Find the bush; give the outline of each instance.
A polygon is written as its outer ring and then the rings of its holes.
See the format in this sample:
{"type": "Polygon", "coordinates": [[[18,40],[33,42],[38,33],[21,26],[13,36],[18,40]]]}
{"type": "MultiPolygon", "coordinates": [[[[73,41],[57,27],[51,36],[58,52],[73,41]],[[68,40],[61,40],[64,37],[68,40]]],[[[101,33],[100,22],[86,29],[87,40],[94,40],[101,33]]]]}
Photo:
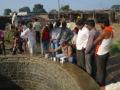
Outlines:
{"type": "Polygon", "coordinates": [[[120,53],[120,42],[116,43],[114,43],[111,45],[111,49],[110,52],[112,56],[117,54],[120,53]]]}

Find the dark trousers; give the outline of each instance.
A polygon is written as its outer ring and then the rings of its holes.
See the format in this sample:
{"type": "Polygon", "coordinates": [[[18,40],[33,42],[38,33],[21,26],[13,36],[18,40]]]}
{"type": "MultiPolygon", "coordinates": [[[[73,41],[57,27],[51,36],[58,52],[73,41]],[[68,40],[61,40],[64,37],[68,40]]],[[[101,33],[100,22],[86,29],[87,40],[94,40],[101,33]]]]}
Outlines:
{"type": "Polygon", "coordinates": [[[43,54],[44,54],[48,53],[49,45],[49,41],[45,40],[42,41],[43,54]]]}
{"type": "Polygon", "coordinates": [[[4,41],[0,41],[0,54],[4,54],[5,55],[6,54],[5,49],[4,41]]]}
{"type": "Polygon", "coordinates": [[[86,54],[85,57],[85,64],[86,70],[95,80],[96,74],[96,64],[95,55],[93,54],[86,54]]]}
{"type": "Polygon", "coordinates": [[[96,63],[97,67],[96,80],[100,86],[104,86],[105,84],[106,72],[106,68],[107,62],[109,58],[109,53],[108,53],[104,55],[96,55],[96,63]]]}
{"type": "Polygon", "coordinates": [[[21,43],[17,43],[17,45],[13,47],[12,52],[12,53],[14,56],[17,52],[18,49],[20,54],[24,52],[23,48],[22,47],[23,44],[21,43]]]}
{"type": "Polygon", "coordinates": [[[36,35],[36,42],[39,43],[40,43],[40,32],[39,31],[35,31],[36,35]]]}
{"type": "Polygon", "coordinates": [[[85,70],[85,55],[84,50],[77,50],[77,65],[81,68],[85,70]]]}

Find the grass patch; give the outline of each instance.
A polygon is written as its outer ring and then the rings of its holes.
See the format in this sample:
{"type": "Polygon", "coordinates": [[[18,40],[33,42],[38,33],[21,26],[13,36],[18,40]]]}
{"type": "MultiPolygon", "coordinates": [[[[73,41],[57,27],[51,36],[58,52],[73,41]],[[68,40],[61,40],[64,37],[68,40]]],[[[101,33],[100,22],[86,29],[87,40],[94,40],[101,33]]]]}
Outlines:
{"type": "Polygon", "coordinates": [[[110,52],[112,56],[113,56],[120,53],[120,40],[119,40],[115,42],[111,45],[111,49],[110,52]]]}

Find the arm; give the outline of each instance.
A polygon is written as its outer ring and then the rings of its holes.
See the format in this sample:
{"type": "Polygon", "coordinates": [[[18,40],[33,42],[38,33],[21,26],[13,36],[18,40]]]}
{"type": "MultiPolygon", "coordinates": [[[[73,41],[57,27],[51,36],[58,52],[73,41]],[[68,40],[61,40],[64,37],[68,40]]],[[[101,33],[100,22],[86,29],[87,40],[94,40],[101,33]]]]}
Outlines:
{"type": "Polygon", "coordinates": [[[43,34],[43,30],[44,28],[40,30],[40,38],[42,41],[43,34]]]}
{"type": "Polygon", "coordinates": [[[28,34],[28,29],[27,29],[21,33],[20,37],[23,38],[28,34]]]}
{"type": "Polygon", "coordinates": [[[104,32],[101,32],[97,39],[94,41],[93,46],[94,46],[100,42],[104,39],[106,35],[106,31],[102,31],[104,32]]]}
{"type": "Polygon", "coordinates": [[[59,48],[54,49],[54,52],[56,52],[60,50],[61,50],[61,46],[57,47],[59,48]]]}
{"type": "Polygon", "coordinates": [[[73,35],[72,31],[70,30],[69,29],[68,34],[67,32],[65,39],[66,37],[66,41],[70,41],[72,39],[73,35]]]}
{"type": "Polygon", "coordinates": [[[94,39],[94,35],[91,34],[88,39],[87,46],[86,47],[85,54],[87,54],[91,52],[91,47],[92,49],[94,39]]]}
{"type": "Polygon", "coordinates": [[[72,47],[70,46],[68,46],[68,56],[66,57],[70,57],[71,56],[73,51],[72,52],[72,47]]]}
{"type": "Polygon", "coordinates": [[[53,49],[49,49],[49,52],[58,52],[56,51],[61,50],[61,46],[57,47],[59,48],[53,49]]]}

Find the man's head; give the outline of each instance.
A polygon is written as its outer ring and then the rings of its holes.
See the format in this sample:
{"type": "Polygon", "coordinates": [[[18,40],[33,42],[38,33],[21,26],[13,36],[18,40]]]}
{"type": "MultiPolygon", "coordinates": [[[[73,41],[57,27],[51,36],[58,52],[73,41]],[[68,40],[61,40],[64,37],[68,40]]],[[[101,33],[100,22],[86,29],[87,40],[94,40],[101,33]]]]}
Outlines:
{"type": "Polygon", "coordinates": [[[82,29],[84,27],[86,20],[87,19],[81,19],[77,21],[76,24],[78,28],[78,29],[82,29]]]}
{"type": "Polygon", "coordinates": [[[36,17],[35,19],[36,23],[38,20],[36,17]]]}
{"type": "Polygon", "coordinates": [[[87,20],[87,28],[90,30],[94,28],[95,26],[95,21],[93,20],[87,20]]]}
{"type": "Polygon", "coordinates": [[[73,29],[73,33],[75,34],[78,34],[79,29],[76,27],[73,29]]]}
{"type": "Polygon", "coordinates": [[[55,26],[58,27],[62,24],[61,23],[59,19],[58,21],[57,19],[56,24],[55,26]]]}
{"type": "Polygon", "coordinates": [[[65,47],[63,46],[67,45],[67,41],[63,40],[61,40],[59,44],[61,45],[59,46],[65,47]]]}
{"type": "Polygon", "coordinates": [[[107,18],[102,18],[98,20],[98,22],[102,29],[106,28],[105,27],[110,25],[109,19],[107,18]]]}
{"type": "Polygon", "coordinates": [[[27,25],[29,29],[32,29],[33,27],[32,23],[30,23],[27,25]]]}

